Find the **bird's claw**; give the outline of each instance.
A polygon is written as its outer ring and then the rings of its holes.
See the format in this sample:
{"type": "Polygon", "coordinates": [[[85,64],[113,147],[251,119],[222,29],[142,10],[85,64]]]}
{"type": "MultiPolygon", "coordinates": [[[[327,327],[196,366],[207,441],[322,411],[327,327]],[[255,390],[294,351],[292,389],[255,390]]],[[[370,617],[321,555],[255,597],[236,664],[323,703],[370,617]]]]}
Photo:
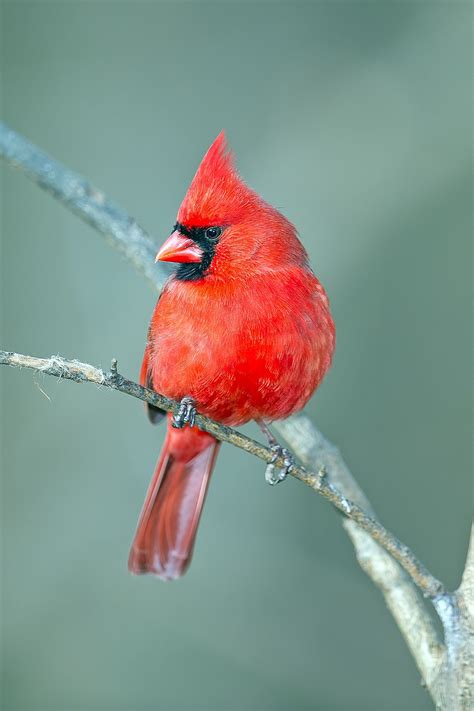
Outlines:
{"type": "Polygon", "coordinates": [[[196,411],[194,400],[190,397],[183,397],[177,411],[173,416],[171,424],[175,428],[182,429],[187,423],[191,427],[193,427],[195,423],[196,411]]]}
{"type": "Polygon", "coordinates": [[[270,448],[274,453],[272,460],[267,466],[265,473],[265,479],[268,484],[273,486],[282,482],[287,478],[287,476],[291,471],[295,464],[292,454],[290,453],[288,449],[282,447],[278,444],[273,444],[270,448]],[[280,457],[284,457],[284,466],[280,468],[275,467],[275,463],[280,457]]]}

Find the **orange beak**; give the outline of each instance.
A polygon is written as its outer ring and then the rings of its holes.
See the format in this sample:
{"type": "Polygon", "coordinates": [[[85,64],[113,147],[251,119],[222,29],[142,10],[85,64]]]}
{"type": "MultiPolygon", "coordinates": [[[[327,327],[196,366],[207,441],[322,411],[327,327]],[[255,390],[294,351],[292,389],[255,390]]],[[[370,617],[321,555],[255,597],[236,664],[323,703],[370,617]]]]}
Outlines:
{"type": "Polygon", "coordinates": [[[155,262],[160,261],[183,263],[197,263],[202,261],[204,255],[202,251],[199,247],[192,239],[185,237],[176,229],[170,236],[161,247],[156,256],[155,262]]]}

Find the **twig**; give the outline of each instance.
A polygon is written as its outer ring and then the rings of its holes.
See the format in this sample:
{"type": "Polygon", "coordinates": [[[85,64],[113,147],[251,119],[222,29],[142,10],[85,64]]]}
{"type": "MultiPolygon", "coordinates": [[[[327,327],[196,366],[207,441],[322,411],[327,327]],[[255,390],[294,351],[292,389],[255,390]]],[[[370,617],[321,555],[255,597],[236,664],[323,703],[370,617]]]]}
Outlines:
{"type": "MultiPolygon", "coordinates": [[[[291,470],[291,474],[327,499],[348,518],[355,522],[398,561],[425,596],[431,598],[445,594],[444,586],[428,571],[407,546],[403,544],[381,524],[362,510],[356,503],[346,498],[328,479],[325,472],[312,473],[300,466],[294,465],[291,470]]],[[[67,360],[56,356],[46,359],[9,352],[0,351],[0,364],[27,368],[60,378],[72,380],[76,382],[92,382],[133,396],[168,412],[174,412],[179,404],[118,374],[116,360],[112,360],[112,370],[107,373],[91,365],[75,360],[67,360]]],[[[197,426],[222,441],[233,445],[269,463],[273,461],[274,453],[270,448],[263,445],[237,431],[198,414],[196,418],[197,426]]],[[[275,466],[284,466],[283,456],[275,461],[275,466]]]]}
{"type": "MultiPolygon", "coordinates": [[[[348,517],[344,525],[354,545],[360,564],[382,592],[437,706],[448,709],[463,708],[464,682],[455,689],[456,707],[446,696],[446,680],[451,672],[444,661],[440,672],[440,655],[445,661],[449,651],[446,647],[453,644],[450,621],[459,611],[459,606],[466,597],[444,591],[440,583],[420,564],[409,550],[393,537],[378,523],[366,497],[351,474],[337,448],[325,439],[307,416],[301,414],[274,425],[308,468],[328,475],[320,477],[298,468],[300,479],[327,498],[348,517]],[[446,646],[439,646],[434,626],[414,588],[415,582],[426,595],[432,596],[445,631],[446,646]],[[410,580],[396,561],[403,561],[410,580]]],[[[124,210],[108,200],[86,180],[63,166],[0,121],[0,156],[19,169],[76,214],[104,235],[160,290],[167,275],[161,265],[154,265],[155,246],[146,233],[124,210]]],[[[268,462],[269,450],[239,434],[199,416],[198,425],[223,440],[239,446],[268,462]]],[[[129,393],[154,404],[159,396],[115,375],[92,369],[102,384],[120,390],[120,384],[130,383],[138,391],[129,393]]],[[[66,377],[63,359],[54,362],[41,360],[43,372],[66,377]]],[[[78,381],[86,379],[77,367],[93,368],[73,361],[70,378],[78,381]]],[[[160,407],[167,408],[162,400],[160,407]]]]}

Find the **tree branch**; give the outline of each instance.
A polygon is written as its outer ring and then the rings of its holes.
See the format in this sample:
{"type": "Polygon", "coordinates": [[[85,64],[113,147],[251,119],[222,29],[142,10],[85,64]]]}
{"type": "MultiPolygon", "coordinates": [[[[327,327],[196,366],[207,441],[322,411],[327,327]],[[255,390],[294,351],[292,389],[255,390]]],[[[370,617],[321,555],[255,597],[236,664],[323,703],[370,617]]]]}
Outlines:
{"type": "Polygon", "coordinates": [[[474,573],[474,526],[471,530],[470,542],[464,571],[461,583],[457,591],[449,596],[433,600],[443,621],[445,637],[445,648],[440,672],[438,676],[436,692],[445,708],[453,711],[464,710],[471,711],[474,707],[474,573]]]}
{"type": "MultiPolygon", "coordinates": [[[[452,710],[446,699],[446,677],[450,672],[445,662],[450,642],[451,622],[461,603],[460,591],[453,595],[445,591],[441,583],[425,569],[412,553],[378,522],[367,498],[356,482],[336,447],[326,440],[306,415],[301,414],[274,425],[304,464],[318,474],[311,474],[300,466],[293,472],[296,477],[325,497],[346,516],[344,526],[353,543],[361,566],[382,592],[437,706],[452,710]],[[439,645],[433,623],[413,585],[433,600],[444,627],[446,647],[439,645]]],[[[55,197],[64,205],[105,236],[150,280],[156,289],[160,290],[167,275],[161,264],[154,265],[155,246],[147,234],[123,209],[111,202],[85,179],[64,167],[0,121],[0,155],[55,197]]],[[[106,373],[89,365],[57,358],[39,359],[2,352],[0,363],[29,367],[48,374],[78,381],[89,381],[125,392],[170,411],[176,404],[114,373],[106,373]]],[[[235,431],[213,422],[202,416],[198,416],[197,425],[222,440],[244,449],[268,463],[273,455],[269,449],[235,431]]],[[[456,688],[456,699],[460,696],[456,688]]]]}
{"type": "MultiPolygon", "coordinates": [[[[356,522],[345,519],[343,525],[354,546],[357,559],[361,567],[382,592],[386,603],[399,628],[416,663],[422,678],[436,702],[434,685],[439,675],[440,666],[443,658],[443,647],[440,643],[431,618],[419,594],[398,563],[365,531],[356,522]]],[[[330,479],[334,486],[359,505],[371,516],[376,516],[368,499],[352,475],[338,449],[324,438],[311,421],[305,415],[297,415],[279,423],[279,431],[292,445],[293,450],[306,466],[310,467],[316,461],[330,473],[330,479]]]]}
{"type": "MultiPolygon", "coordinates": [[[[444,586],[428,571],[407,546],[403,544],[379,522],[367,514],[360,506],[340,492],[329,480],[324,469],[314,474],[299,465],[291,468],[291,474],[328,500],[349,519],[355,522],[398,561],[426,597],[432,598],[445,594],[444,586]]],[[[108,373],[91,365],[75,360],[67,360],[57,356],[45,359],[10,352],[0,351],[0,364],[18,367],[24,367],[53,376],[78,382],[92,382],[133,396],[168,412],[174,412],[180,405],[166,397],[125,378],[117,373],[115,360],[112,370],[108,373]]],[[[274,460],[274,452],[269,448],[233,429],[216,422],[198,413],[195,422],[200,429],[211,434],[219,440],[233,445],[259,458],[268,464],[274,460]]],[[[280,456],[275,462],[275,466],[284,466],[284,457],[280,456]]]]}
{"type": "Polygon", "coordinates": [[[102,234],[132,262],[138,271],[142,273],[160,290],[166,277],[166,273],[163,267],[154,263],[156,247],[145,231],[121,208],[106,198],[103,192],[97,189],[81,176],[66,168],[11,129],[4,123],[0,121],[0,155],[14,167],[20,170],[74,213],[102,234]]]}

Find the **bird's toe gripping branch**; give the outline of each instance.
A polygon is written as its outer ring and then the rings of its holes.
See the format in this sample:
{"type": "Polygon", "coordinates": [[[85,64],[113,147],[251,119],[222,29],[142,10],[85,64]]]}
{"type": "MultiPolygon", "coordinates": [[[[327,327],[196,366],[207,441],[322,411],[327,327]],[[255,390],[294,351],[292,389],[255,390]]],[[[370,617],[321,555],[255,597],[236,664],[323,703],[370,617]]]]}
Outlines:
{"type": "Polygon", "coordinates": [[[267,466],[265,473],[265,479],[268,484],[273,486],[282,482],[286,479],[291,470],[295,464],[293,457],[289,450],[276,443],[271,445],[271,449],[274,453],[272,460],[267,466]],[[282,456],[284,460],[284,466],[281,468],[276,468],[275,463],[282,456]]]}
{"type": "Polygon", "coordinates": [[[195,423],[196,411],[194,400],[190,397],[184,397],[181,401],[176,414],[173,415],[172,422],[172,426],[175,428],[182,429],[187,423],[191,427],[193,427],[195,423]]]}

